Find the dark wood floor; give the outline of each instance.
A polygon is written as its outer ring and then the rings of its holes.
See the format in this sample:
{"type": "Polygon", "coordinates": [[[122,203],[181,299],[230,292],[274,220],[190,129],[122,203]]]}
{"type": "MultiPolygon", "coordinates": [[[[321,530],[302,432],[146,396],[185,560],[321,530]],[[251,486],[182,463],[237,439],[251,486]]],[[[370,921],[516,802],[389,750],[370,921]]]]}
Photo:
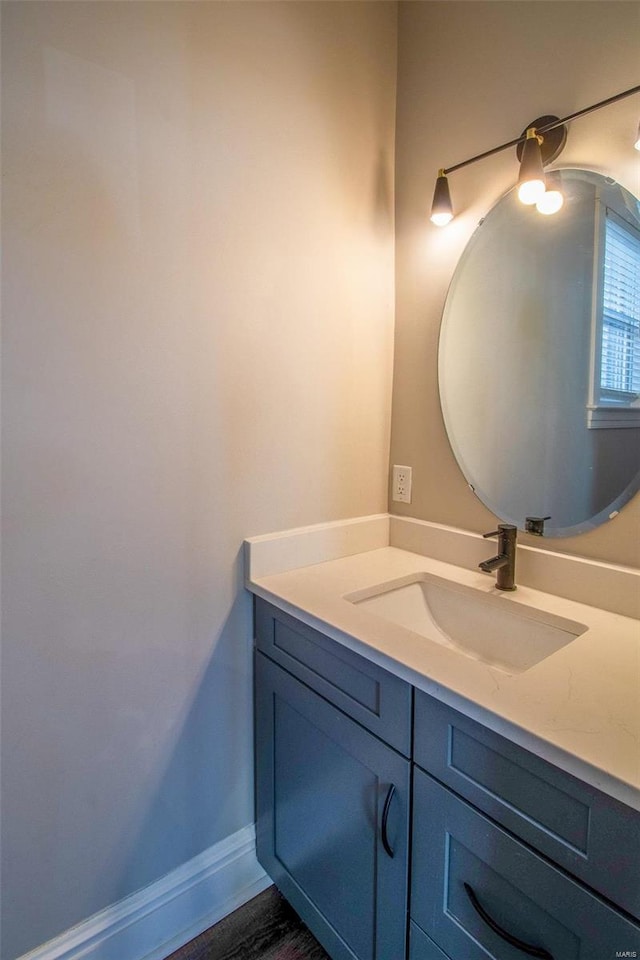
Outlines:
{"type": "Polygon", "coordinates": [[[275,887],[271,887],[176,952],[166,960],[331,960],[275,887]]]}

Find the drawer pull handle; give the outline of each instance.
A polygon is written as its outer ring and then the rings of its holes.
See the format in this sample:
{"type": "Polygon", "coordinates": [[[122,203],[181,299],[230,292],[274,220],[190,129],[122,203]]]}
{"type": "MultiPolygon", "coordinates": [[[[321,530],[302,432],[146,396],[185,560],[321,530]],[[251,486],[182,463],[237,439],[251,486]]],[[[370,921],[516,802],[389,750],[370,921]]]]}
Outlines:
{"type": "Polygon", "coordinates": [[[387,832],[387,824],[391,802],[395,792],[395,785],[391,784],[387,793],[383,809],[381,829],[381,838],[384,849],[390,858],[394,858],[394,852],[389,843],[387,832]]]}
{"type": "Polygon", "coordinates": [[[553,956],[545,949],[525,943],[503,929],[497,923],[486,911],[480,903],[473,889],[468,883],[464,882],[464,888],[473,907],[485,923],[499,936],[511,945],[531,956],[543,960],[554,960],[553,956]]]}

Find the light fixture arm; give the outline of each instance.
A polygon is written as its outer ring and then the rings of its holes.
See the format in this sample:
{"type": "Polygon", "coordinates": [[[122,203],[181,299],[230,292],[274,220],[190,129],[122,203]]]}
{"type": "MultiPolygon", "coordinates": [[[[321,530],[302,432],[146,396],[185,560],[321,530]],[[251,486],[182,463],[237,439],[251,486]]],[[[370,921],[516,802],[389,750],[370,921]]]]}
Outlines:
{"type": "Polygon", "coordinates": [[[548,124],[540,128],[537,132],[543,135],[558,126],[571,122],[576,119],[634,94],[640,92],[640,84],[622,92],[605,99],[556,121],[548,124]]]}
{"type": "MultiPolygon", "coordinates": [[[[580,117],[632,95],[640,92],[640,84],[560,119],[556,118],[555,120],[536,129],[537,134],[542,135],[558,127],[566,124],[580,117]]],[[[523,143],[526,139],[526,132],[518,137],[477,155],[444,169],[444,176],[478,161],[523,143]]]]}

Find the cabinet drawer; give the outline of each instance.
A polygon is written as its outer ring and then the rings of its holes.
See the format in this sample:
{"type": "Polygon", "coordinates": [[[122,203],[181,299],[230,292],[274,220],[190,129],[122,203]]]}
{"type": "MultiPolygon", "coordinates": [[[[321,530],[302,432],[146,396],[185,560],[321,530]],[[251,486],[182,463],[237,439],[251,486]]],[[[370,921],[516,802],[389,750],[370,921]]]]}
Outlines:
{"type": "Polygon", "coordinates": [[[411,918],[451,957],[467,960],[521,960],[530,955],[550,960],[605,960],[616,955],[631,956],[640,951],[640,927],[573,880],[420,770],[415,767],[411,907],[411,918]]]}
{"type": "Polygon", "coordinates": [[[411,729],[412,689],[410,685],[333,640],[310,628],[266,602],[256,598],[256,638],[257,648],[405,756],[410,756],[411,729]]]}
{"type": "Polygon", "coordinates": [[[636,917],[640,917],[640,814],[593,788],[420,691],[415,693],[414,759],[418,764],[508,829],[636,917]]]}

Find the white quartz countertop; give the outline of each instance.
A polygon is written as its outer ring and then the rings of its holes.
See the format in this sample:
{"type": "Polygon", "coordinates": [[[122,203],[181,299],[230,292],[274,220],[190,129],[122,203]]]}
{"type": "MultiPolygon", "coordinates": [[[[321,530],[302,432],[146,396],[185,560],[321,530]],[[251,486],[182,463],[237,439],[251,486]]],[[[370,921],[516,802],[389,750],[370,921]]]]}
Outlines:
{"type": "Polygon", "coordinates": [[[392,546],[383,546],[358,553],[258,577],[249,569],[247,580],[248,589],[430,694],[621,801],[640,811],[640,623],[635,619],[521,585],[514,594],[496,590],[493,579],[480,572],[392,546]],[[587,630],[561,649],[522,673],[511,675],[416,634],[346,600],[345,596],[390,580],[421,573],[430,573],[498,596],[505,605],[515,602],[587,625],[587,630]]]}

